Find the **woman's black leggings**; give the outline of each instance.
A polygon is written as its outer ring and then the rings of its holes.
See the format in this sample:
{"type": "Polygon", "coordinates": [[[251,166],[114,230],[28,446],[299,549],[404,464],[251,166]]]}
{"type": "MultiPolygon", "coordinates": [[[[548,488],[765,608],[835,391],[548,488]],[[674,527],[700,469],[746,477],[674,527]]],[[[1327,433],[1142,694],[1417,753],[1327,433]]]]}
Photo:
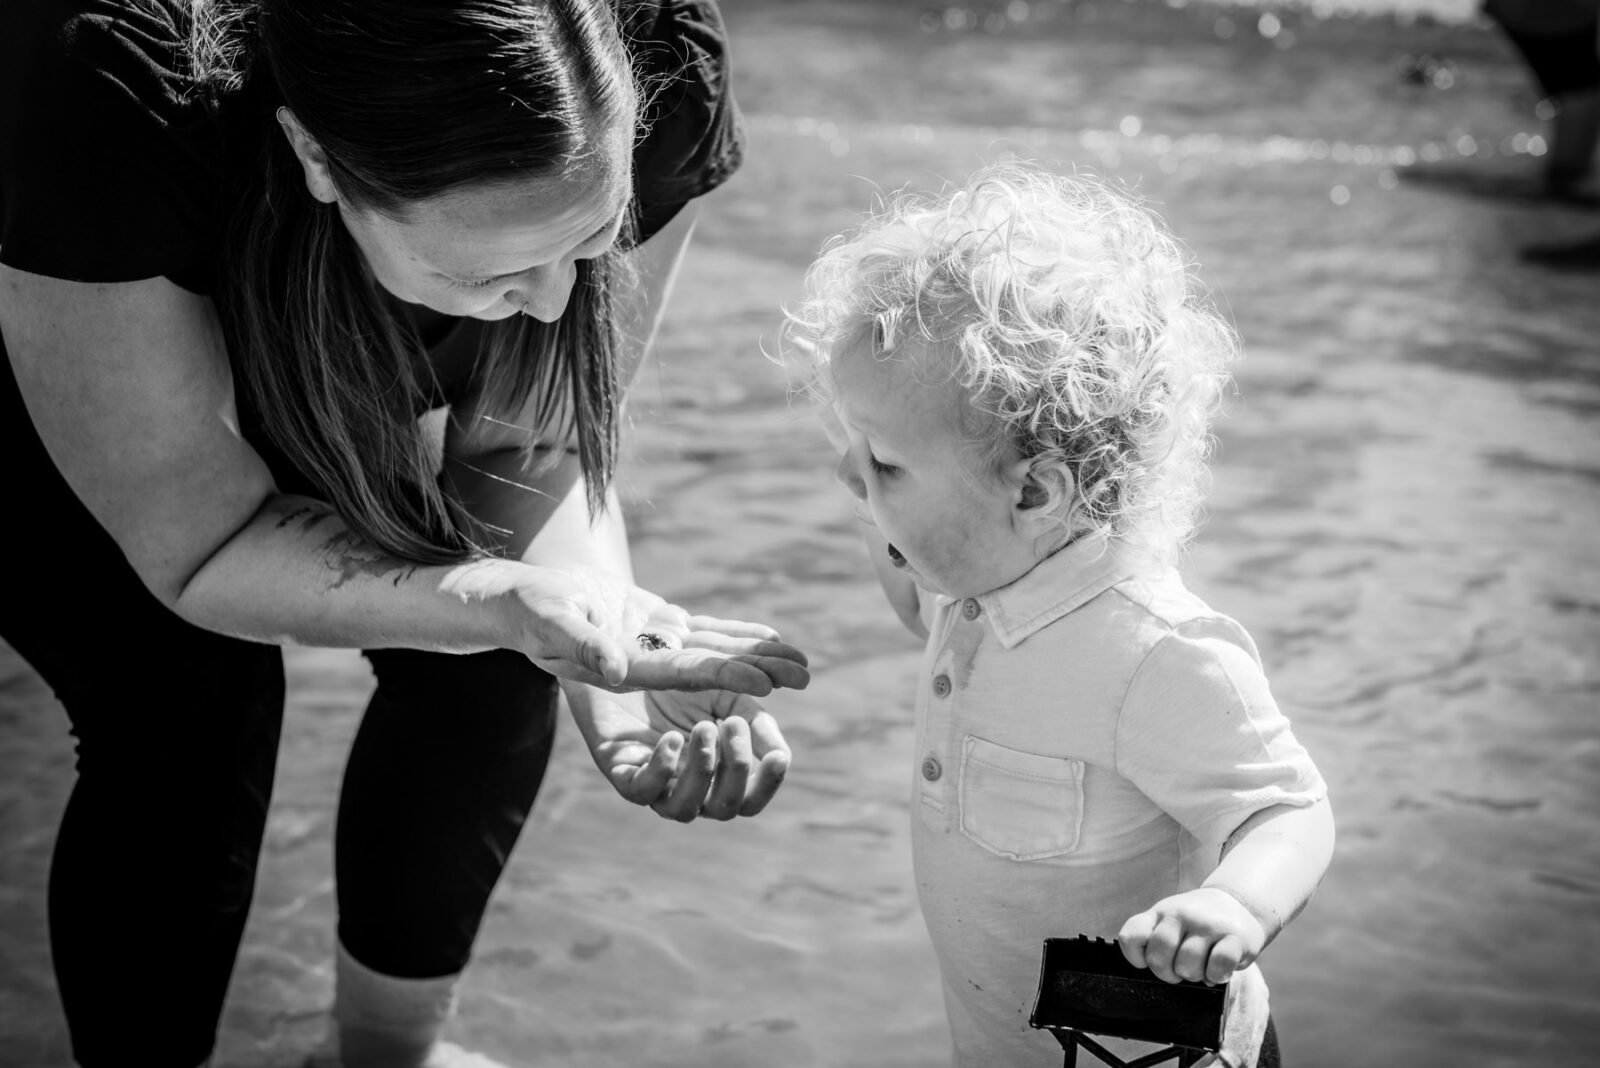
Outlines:
{"type": "MultiPolygon", "coordinates": [[[[33,432],[6,361],[0,359],[0,433],[10,470],[24,472],[16,513],[0,525],[0,557],[10,564],[0,600],[0,634],[42,675],[66,708],[76,740],[78,776],[57,837],[49,888],[50,947],[76,1059],[85,1066],[126,1064],[129,1036],[159,1032],[164,1064],[198,1064],[208,1057],[251,898],[272,786],[284,697],[280,650],[219,636],[184,624],[145,589],[120,552],[62,480],[33,432]]],[[[489,897],[539,789],[554,738],[555,682],[520,655],[502,652],[463,657],[385,649],[368,653],[378,681],[346,765],[334,843],[340,938],[356,959],[383,973],[418,978],[448,975],[465,966],[489,897]]]]}

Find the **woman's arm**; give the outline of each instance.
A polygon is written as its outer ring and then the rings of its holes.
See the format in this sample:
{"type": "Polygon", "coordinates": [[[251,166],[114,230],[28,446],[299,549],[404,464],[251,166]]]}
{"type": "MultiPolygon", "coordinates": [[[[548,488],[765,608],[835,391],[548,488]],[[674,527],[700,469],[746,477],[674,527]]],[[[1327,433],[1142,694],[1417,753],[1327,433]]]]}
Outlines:
{"type": "MultiPolygon", "coordinates": [[[[231,377],[220,329],[210,302],[161,279],[115,284],[82,284],[34,275],[0,266],[0,327],[19,388],[40,438],[76,495],[119,544],[136,572],[162,603],[175,608],[190,579],[227,540],[251,521],[275,490],[266,466],[238,432],[231,377]]],[[[70,561],[62,566],[92,566],[92,562],[70,561]]],[[[40,548],[48,550],[48,534],[42,534],[40,548]]]]}
{"type": "MultiPolygon", "coordinates": [[[[277,493],[265,464],[239,433],[224,342],[211,302],[161,279],[112,284],[74,283],[0,267],[0,327],[18,384],[40,438],[73,490],[113,537],[150,591],[180,616],[207,629],[260,641],[358,647],[388,645],[454,651],[501,647],[520,650],[560,676],[647,686],[719,687],[766,692],[772,683],[752,665],[708,658],[665,665],[620,641],[641,616],[680,631],[682,612],[639,590],[605,591],[605,598],[566,574],[516,561],[488,560],[452,567],[418,567],[385,555],[358,538],[323,505],[277,493]]],[[[49,559],[48,517],[32,517],[40,526],[40,566],[94,568],[97,561],[49,559]]],[[[96,622],[92,606],[85,606],[86,626],[96,622]]]]}

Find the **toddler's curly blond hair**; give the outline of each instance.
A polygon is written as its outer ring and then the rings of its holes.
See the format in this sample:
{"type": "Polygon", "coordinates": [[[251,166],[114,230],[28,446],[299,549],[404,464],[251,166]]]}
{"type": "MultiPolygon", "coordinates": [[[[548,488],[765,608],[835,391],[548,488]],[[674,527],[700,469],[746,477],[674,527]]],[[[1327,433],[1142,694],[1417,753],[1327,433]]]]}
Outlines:
{"type": "Polygon", "coordinates": [[[1023,456],[1040,483],[1053,486],[1050,504],[1072,540],[1094,531],[1170,563],[1192,537],[1205,488],[1211,421],[1238,350],[1236,336],[1197,288],[1186,254],[1153,212],[1100,179],[1049,172],[1032,163],[1006,162],[978,170],[965,184],[934,196],[900,193],[890,197],[855,230],[831,238],[806,275],[806,295],[797,308],[787,309],[780,357],[819,403],[829,398],[827,367],[833,354],[871,333],[880,358],[891,358],[907,339],[918,339],[947,353],[972,412],[973,443],[992,466],[1023,456]]]}

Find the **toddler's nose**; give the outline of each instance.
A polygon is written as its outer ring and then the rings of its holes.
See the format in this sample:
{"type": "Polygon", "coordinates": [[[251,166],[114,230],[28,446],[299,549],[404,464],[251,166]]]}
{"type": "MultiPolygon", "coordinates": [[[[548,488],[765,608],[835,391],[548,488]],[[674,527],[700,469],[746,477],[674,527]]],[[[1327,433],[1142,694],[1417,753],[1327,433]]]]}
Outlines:
{"type": "Polygon", "coordinates": [[[849,453],[845,452],[841,457],[835,471],[835,477],[853,496],[861,500],[866,500],[866,485],[857,472],[849,453]]]}

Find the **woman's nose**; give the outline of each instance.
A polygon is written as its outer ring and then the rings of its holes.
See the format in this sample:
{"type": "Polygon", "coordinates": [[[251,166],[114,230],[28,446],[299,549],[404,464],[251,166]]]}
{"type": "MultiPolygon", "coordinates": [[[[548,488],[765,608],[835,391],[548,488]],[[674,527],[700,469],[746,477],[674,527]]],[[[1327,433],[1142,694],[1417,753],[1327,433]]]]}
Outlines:
{"type": "Polygon", "coordinates": [[[864,501],[866,497],[866,485],[857,472],[850,455],[847,451],[841,457],[836,467],[835,474],[836,479],[856,498],[864,501]]]}
{"type": "Polygon", "coordinates": [[[576,279],[576,264],[572,260],[537,268],[506,293],[505,299],[516,306],[524,313],[543,322],[552,323],[561,317],[569,301],[576,279]]]}

